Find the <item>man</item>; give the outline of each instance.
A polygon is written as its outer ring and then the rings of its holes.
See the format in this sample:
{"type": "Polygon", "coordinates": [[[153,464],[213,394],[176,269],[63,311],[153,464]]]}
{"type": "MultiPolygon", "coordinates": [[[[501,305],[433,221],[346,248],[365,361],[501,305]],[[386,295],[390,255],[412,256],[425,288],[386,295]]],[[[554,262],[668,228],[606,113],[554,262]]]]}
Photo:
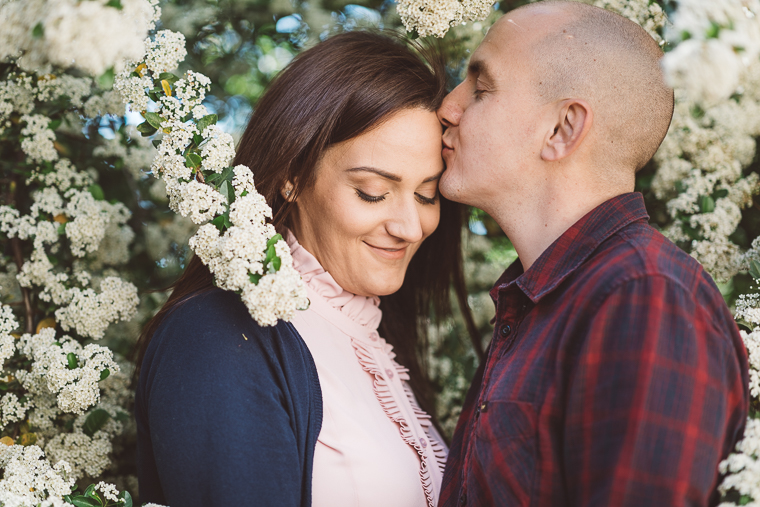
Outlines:
{"type": "Polygon", "coordinates": [[[487,359],[476,374],[451,446],[440,505],[505,506],[635,506],[707,505],[717,501],[718,463],[730,453],[741,436],[748,409],[748,370],[746,353],[734,321],[714,283],[698,263],[649,226],[642,195],[634,192],[635,173],[652,157],[667,132],[673,109],[673,93],[664,83],[659,69],[660,47],[643,29],[622,17],[583,3],[541,2],[510,12],[496,23],[471,58],[466,79],[445,100],[438,114],[445,127],[443,155],[448,165],[439,186],[445,197],[484,209],[499,223],[519,255],[490,292],[496,305],[495,329],[487,359]]]}

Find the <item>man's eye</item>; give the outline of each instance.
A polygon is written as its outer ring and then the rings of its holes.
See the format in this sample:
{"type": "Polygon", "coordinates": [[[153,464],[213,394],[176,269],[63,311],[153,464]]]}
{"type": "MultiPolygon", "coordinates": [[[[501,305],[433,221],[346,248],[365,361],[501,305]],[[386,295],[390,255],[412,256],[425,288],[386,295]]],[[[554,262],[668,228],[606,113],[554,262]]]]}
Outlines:
{"type": "Polygon", "coordinates": [[[482,98],[482,96],[486,91],[487,90],[479,89],[475,89],[473,93],[477,100],[478,99],[482,98]]]}

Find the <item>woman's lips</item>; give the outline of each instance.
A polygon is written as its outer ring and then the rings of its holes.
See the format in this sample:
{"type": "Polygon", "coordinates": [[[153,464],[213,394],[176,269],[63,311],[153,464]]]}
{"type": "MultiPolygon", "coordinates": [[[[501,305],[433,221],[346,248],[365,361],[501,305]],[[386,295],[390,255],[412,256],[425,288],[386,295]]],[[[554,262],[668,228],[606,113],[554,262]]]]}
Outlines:
{"type": "Polygon", "coordinates": [[[384,248],[372,245],[366,242],[364,243],[377,255],[382,258],[392,260],[397,260],[402,259],[405,255],[407,247],[395,248],[384,248]]]}

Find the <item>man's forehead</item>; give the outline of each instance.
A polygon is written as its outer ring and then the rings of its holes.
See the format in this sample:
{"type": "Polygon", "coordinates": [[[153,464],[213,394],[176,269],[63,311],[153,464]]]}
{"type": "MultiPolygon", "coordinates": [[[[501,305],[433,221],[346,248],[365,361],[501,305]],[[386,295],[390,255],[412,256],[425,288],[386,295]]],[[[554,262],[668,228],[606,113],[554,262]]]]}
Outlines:
{"type": "Polygon", "coordinates": [[[530,7],[507,13],[503,16],[492,26],[479,46],[473,54],[471,61],[478,67],[487,66],[493,73],[497,73],[509,60],[514,61],[531,54],[532,46],[552,31],[561,29],[567,22],[567,15],[560,6],[535,4],[530,7]]]}

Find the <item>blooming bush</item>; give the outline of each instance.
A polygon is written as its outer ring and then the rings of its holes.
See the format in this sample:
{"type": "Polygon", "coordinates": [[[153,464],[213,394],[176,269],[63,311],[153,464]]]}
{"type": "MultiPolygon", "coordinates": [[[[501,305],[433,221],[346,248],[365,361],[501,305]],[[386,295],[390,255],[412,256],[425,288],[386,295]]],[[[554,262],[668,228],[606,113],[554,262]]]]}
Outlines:
{"type": "MultiPolygon", "coordinates": [[[[231,131],[241,128],[250,106],[269,80],[300,49],[332,32],[364,26],[404,27],[418,37],[445,35],[456,42],[447,49],[455,75],[498,15],[521,2],[478,0],[399,0],[393,9],[350,6],[334,11],[296,2],[295,11],[284,11],[281,2],[229,2],[224,12],[204,1],[164,2],[162,17],[156,0],[0,0],[0,408],[0,504],[5,506],[48,505],[131,505],[136,483],[129,450],[135,446],[129,380],[135,366],[127,359],[140,327],[164,301],[167,293],[145,291],[165,286],[180,273],[192,249],[210,269],[218,286],[239,293],[254,319],[267,326],[307,305],[286,245],[266,221],[272,212],[254,188],[252,168],[230,166],[235,151],[231,131]]],[[[684,0],[668,12],[665,3],[642,0],[594,0],[593,4],[619,12],[645,27],[667,50],[662,67],[678,98],[673,123],[653,163],[640,173],[636,187],[644,192],[653,221],[675,242],[700,261],[718,281],[736,312],[749,353],[753,418],[760,407],[760,297],[748,273],[760,278],[760,209],[754,199],[760,191],[756,145],[760,130],[759,0],[684,0]]],[[[478,359],[463,339],[465,325],[455,318],[430,330],[429,370],[439,389],[438,416],[450,434],[478,359]]],[[[485,340],[490,338],[492,306],[487,290],[516,254],[490,217],[474,210],[467,232],[466,268],[471,294],[469,302],[485,340]]],[[[750,418],[744,440],[720,467],[725,505],[760,503],[759,426],[750,418]]]]}

